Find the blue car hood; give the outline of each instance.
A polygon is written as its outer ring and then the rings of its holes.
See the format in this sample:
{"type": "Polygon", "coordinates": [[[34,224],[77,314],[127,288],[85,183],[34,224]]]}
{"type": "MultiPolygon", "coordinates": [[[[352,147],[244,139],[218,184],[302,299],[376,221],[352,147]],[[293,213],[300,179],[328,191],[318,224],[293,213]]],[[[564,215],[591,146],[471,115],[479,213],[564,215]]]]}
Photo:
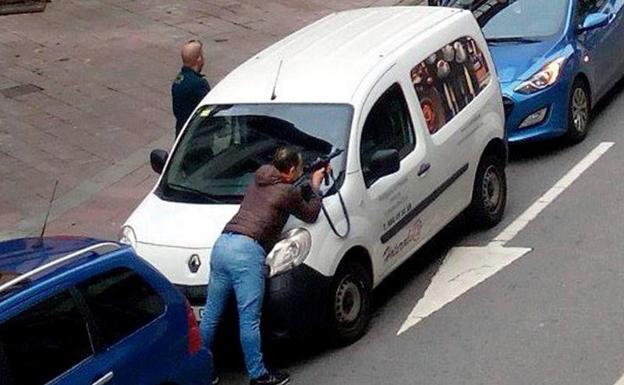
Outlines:
{"type": "Polygon", "coordinates": [[[501,84],[508,84],[513,83],[519,80],[525,80],[538,70],[545,64],[545,60],[553,50],[557,44],[557,40],[551,39],[533,43],[491,43],[489,46],[497,71],[501,84]]]}

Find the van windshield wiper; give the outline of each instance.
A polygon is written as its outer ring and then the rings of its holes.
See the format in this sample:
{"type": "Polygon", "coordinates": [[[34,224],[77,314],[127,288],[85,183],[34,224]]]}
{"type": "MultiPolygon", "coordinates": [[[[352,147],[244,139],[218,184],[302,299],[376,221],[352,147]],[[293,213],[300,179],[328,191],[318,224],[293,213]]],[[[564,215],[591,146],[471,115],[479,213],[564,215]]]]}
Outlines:
{"type": "Polygon", "coordinates": [[[213,203],[221,203],[221,200],[217,199],[216,196],[210,194],[200,190],[186,186],[173,183],[168,183],[168,186],[180,190],[188,192],[194,193],[208,199],[213,203]]]}
{"type": "Polygon", "coordinates": [[[489,38],[485,38],[488,43],[536,43],[541,42],[541,40],[533,38],[521,37],[493,37],[489,38]]]}

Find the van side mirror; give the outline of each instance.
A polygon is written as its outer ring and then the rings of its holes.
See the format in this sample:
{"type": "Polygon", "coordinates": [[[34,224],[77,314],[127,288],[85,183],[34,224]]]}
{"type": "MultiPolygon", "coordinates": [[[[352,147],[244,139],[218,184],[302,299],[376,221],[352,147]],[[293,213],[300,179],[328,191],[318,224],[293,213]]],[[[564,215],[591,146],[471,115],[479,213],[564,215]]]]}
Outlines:
{"type": "Polygon", "coordinates": [[[371,175],[374,175],[375,179],[380,178],[384,176],[392,174],[400,170],[400,161],[399,152],[395,149],[386,149],[384,150],[379,150],[374,153],[371,158],[369,167],[371,175]]]}
{"type": "Polygon", "coordinates": [[[577,32],[580,33],[607,26],[611,20],[612,15],[605,13],[600,12],[598,13],[594,13],[587,15],[582,24],[577,28],[577,32]]]}
{"type": "Polygon", "coordinates": [[[154,172],[161,174],[163,170],[166,163],[168,157],[168,153],[164,150],[160,149],[154,149],[150,154],[150,160],[151,166],[154,172]]]}

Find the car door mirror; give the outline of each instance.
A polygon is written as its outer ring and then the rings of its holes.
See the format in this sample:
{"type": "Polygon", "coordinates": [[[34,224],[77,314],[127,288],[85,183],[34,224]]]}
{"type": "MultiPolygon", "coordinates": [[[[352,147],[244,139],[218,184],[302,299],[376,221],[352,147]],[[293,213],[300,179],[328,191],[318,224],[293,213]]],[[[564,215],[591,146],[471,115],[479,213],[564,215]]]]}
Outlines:
{"type": "Polygon", "coordinates": [[[154,149],[150,154],[150,160],[151,166],[154,172],[161,174],[163,170],[166,163],[168,157],[168,153],[164,150],[160,149],[154,149]]]}
{"type": "Polygon", "coordinates": [[[374,176],[375,180],[384,176],[392,174],[400,170],[400,161],[399,152],[394,149],[387,149],[385,150],[379,150],[374,153],[371,158],[369,167],[370,173],[374,176]]]}
{"type": "Polygon", "coordinates": [[[600,12],[598,13],[594,13],[587,15],[582,23],[577,30],[580,33],[588,31],[606,26],[610,23],[611,15],[604,13],[600,12]]]}

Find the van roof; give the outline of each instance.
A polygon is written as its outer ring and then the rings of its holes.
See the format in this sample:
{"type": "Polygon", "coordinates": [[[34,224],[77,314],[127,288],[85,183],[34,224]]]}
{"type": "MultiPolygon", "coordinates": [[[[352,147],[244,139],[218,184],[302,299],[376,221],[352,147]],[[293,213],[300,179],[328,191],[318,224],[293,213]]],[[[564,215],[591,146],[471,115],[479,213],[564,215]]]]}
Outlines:
{"type": "Polygon", "coordinates": [[[254,103],[284,102],[295,103],[350,103],[354,94],[365,77],[377,69],[381,73],[394,63],[383,59],[408,41],[421,36],[437,24],[453,15],[465,11],[440,7],[404,6],[400,7],[382,7],[351,10],[332,14],[294,33],[252,57],[224,78],[205,98],[203,104],[254,103]],[[276,98],[272,100],[274,85],[276,98]]]}

